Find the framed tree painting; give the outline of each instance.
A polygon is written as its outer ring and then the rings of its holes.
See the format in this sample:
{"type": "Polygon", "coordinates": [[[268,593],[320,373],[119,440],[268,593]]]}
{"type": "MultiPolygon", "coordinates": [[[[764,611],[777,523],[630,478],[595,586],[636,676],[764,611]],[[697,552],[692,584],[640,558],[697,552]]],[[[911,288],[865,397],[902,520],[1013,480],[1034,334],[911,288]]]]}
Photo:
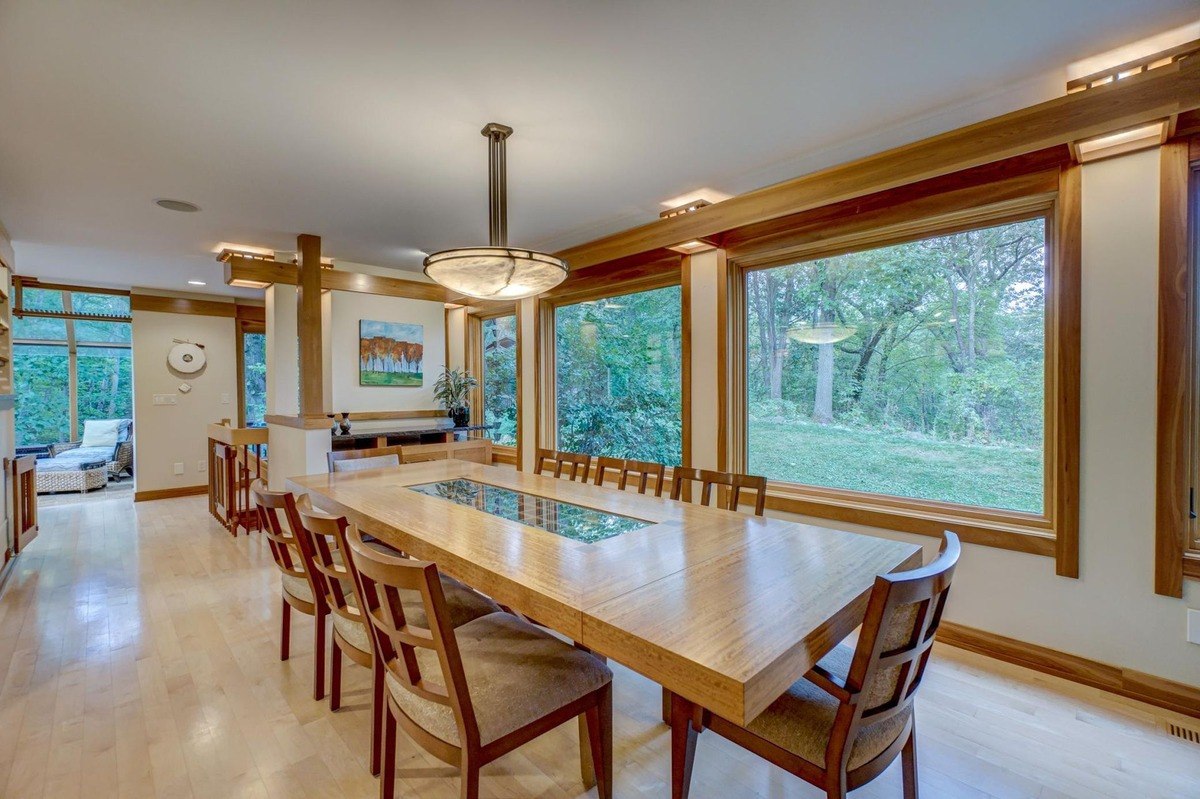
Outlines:
{"type": "Polygon", "coordinates": [[[423,326],[415,324],[360,320],[360,385],[365,386],[419,387],[423,386],[423,326]]]}

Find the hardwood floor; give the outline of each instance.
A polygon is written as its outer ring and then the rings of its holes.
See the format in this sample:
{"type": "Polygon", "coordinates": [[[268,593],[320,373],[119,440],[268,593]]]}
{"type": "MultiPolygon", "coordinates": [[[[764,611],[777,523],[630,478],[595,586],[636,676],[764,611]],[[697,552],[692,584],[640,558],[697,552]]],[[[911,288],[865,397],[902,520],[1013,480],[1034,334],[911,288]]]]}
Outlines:
{"type": "MultiPolygon", "coordinates": [[[[261,536],[233,538],[208,516],[203,496],[132,504],[129,494],[51,503],[40,511],[41,535],[20,560],[0,598],[0,796],[10,799],[45,797],[375,797],[379,786],[367,771],[369,674],[364,669],[346,666],[344,706],[337,714],[311,699],[311,636],[295,628],[291,661],[278,661],[278,576],[261,536]]],[[[1157,720],[1180,716],[940,645],[917,701],[921,787],[925,798],[1200,797],[1200,748],[1158,731],[1157,720]]],[[[668,729],[661,724],[658,686],[618,666],[615,683],[616,797],[668,797],[668,729]]],[[[579,782],[576,725],[567,724],[483,770],[483,796],[552,798],[588,796],[579,782]]],[[[710,733],[699,738],[693,797],[809,798],[822,794],[710,733]]],[[[449,799],[459,796],[457,774],[401,737],[398,771],[400,796],[449,799]]],[[[899,763],[853,797],[900,799],[899,763]]]]}

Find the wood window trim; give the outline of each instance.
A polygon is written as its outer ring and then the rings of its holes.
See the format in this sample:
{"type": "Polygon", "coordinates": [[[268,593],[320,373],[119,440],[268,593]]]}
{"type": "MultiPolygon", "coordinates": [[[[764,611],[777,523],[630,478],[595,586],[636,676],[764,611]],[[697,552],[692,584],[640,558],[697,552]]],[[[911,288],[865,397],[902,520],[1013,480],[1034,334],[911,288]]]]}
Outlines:
{"type": "Polygon", "coordinates": [[[1079,166],[1064,163],[1056,151],[1049,158],[1058,165],[1048,169],[1039,158],[1010,159],[1015,162],[971,170],[975,175],[958,175],[888,191],[879,203],[864,197],[865,210],[843,204],[842,215],[830,215],[827,209],[815,209],[807,220],[796,214],[791,230],[775,228],[767,232],[776,252],[751,236],[729,241],[736,245],[719,286],[721,308],[729,311],[719,317],[719,367],[729,389],[721,395],[723,429],[719,439],[721,468],[745,472],[747,461],[746,339],[745,272],[752,270],[1019,219],[1047,217],[1046,457],[1046,514],[1038,515],[771,481],[767,506],[776,510],[930,536],[950,527],[967,542],[1055,558],[1057,575],[1078,577],[1080,292],[1080,241],[1079,166]],[[1012,168],[1019,173],[1022,165],[1039,168],[1011,178],[989,179],[1012,168]]]}
{"type": "Polygon", "coordinates": [[[556,449],[557,429],[555,334],[555,316],[557,308],[597,299],[615,297],[676,286],[681,288],[681,458],[685,464],[690,463],[691,449],[689,440],[691,428],[690,386],[691,370],[691,316],[689,304],[684,302],[685,294],[690,300],[690,294],[684,283],[685,270],[690,267],[685,256],[670,254],[630,266],[598,267],[573,281],[569,291],[552,291],[537,297],[534,326],[536,362],[535,399],[538,412],[535,431],[536,448],[556,449]]]}
{"type": "Polygon", "coordinates": [[[1197,450],[1195,423],[1197,397],[1196,350],[1197,267],[1194,245],[1198,209],[1193,199],[1200,190],[1200,136],[1175,138],[1160,148],[1159,280],[1158,291],[1158,370],[1156,448],[1155,555],[1154,589],[1157,594],[1181,598],[1185,578],[1200,579],[1200,558],[1188,550],[1192,528],[1189,497],[1193,488],[1197,450]]]}
{"type": "MultiPolygon", "coordinates": [[[[236,327],[236,374],[237,384],[240,388],[237,406],[237,427],[246,428],[246,391],[245,334],[266,334],[266,328],[265,321],[259,321],[253,313],[245,317],[239,317],[236,327]]],[[[244,307],[252,308],[255,306],[239,306],[239,312],[244,307]]]]}
{"type": "Polygon", "coordinates": [[[511,465],[521,471],[522,432],[521,417],[523,385],[521,370],[520,311],[518,302],[491,304],[484,307],[467,307],[465,321],[464,360],[467,370],[478,377],[478,386],[472,391],[471,404],[471,424],[476,425],[484,423],[485,397],[483,390],[483,366],[482,325],[484,321],[513,315],[516,328],[516,409],[517,417],[516,444],[512,446],[493,443],[492,450],[493,462],[511,465]]]}

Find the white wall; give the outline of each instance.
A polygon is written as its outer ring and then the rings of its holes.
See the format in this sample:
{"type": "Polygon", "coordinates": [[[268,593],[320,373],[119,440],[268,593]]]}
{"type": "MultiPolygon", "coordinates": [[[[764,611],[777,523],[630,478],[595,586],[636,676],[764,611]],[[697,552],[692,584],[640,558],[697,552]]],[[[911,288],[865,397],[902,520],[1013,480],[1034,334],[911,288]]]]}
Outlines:
{"type": "Polygon", "coordinates": [[[226,418],[236,420],[240,387],[236,380],[236,332],[234,318],[139,311],[134,310],[132,328],[136,492],[140,492],[205,485],[208,475],[197,467],[207,459],[207,424],[226,418]],[[207,362],[202,372],[191,375],[174,374],[167,365],[167,355],[176,337],[204,345],[207,362]],[[153,405],[153,394],[175,394],[177,405],[153,405]],[[175,462],[184,463],[184,475],[173,475],[175,462]],[[178,386],[186,381],[191,387],[190,393],[180,393],[178,386]]]}
{"type": "MultiPolygon", "coordinates": [[[[1100,661],[1191,684],[1200,684],[1200,647],[1185,642],[1185,609],[1200,606],[1200,586],[1189,580],[1184,601],[1158,596],[1153,592],[1159,161],[1157,150],[1090,164],[1083,168],[1082,357],[1081,578],[1058,578],[1053,559],[967,544],[945,616],[952,621],[1100,661]]],[[[693,259],[693,446],[698,465],[715,463],[715,414],[718,383],[711,355],[715,350],[716,296],[715,265],[699,255],[693,259]]],[[[794,519],[916,542],[935,550],[934,539],[802,517],[794,519]]]]}
{"type": "Polygon", "coordinates": [[[332,305],[330,325],[332,392],[332,412],[390,411],[395,410],[426,410],[439,407],[433,398],[433,384],[442,371],[446,362],[446,346],[444,304],[437,302],[336,291],[332,293],[332,305]],[[419,324],[424,326],[424,384],[420,387],[384,387],[359,385],[359,320],[365,320],[419,324]]]}

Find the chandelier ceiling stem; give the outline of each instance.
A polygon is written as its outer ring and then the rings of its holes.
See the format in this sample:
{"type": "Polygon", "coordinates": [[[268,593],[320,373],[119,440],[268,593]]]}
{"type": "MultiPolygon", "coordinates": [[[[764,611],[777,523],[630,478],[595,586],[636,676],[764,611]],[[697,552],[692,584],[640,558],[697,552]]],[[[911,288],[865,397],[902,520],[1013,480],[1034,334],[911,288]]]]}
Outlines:
{"type": "Polygon", "coordinates": [[[480,131],[489,141],[489,237],[490,245],[496,247],[506,247],[508,243],[507,234],[507,189],[506,166],[506,140],[513,132],[513,128],[495,123],[489,123],[480,131]]]}
{"type": "Polygon", "coordinates": [[[560,284],[567,276],[568,266],[562,259],[550,254],[508,245],[507,220],[506,140],[513,132],[512,127],[490,122],[480,131],[489,144],[489,246],[461,247],[429,254],[424,261],[424,272],[431,279],[458,294],[481,299],[515,300],[538,295],[560,284]]]}

